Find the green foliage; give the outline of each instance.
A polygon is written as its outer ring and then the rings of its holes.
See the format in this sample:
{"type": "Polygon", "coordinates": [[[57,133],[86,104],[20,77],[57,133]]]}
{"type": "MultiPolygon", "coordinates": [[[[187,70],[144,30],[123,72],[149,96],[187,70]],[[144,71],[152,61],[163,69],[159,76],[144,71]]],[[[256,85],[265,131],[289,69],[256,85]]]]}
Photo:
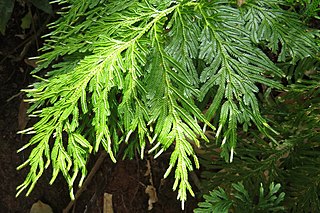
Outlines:
{"type": "Polygon", "coordinates": [[[272,183],[269,186],[268,192],[266,192],[262,184],[260,186],[259,193],[255,192],[257,194],[250,194],[245,188],[243,184],[239,182],[240,183],[232,184],[232,190],[228,193],[223,189],[219,187],[218,189],[211,191],[209,195],[204,195],[205,202],[201,202],[197,205],[200,207],[194,210],[195,213],[208,213],[213,212],[226,213],[230,212],[231,208],[234,212],[240,213],[244,213],[273,212],[283,212],[284,208],[281,204],[285,197],[285,193],[281,192],[279,195],[279,192],[281,185],[272,183]]]}
{"type": "Polygon", "coordinates": [[[37,8],[49,14],[52,14],[53,12],[52,7],[49,2],[49,0],[29,0],[30,4],[31,3],[37,8]]]}
{"type": "Polygon", "coordinates": [[[314,42],[312,42],[313,37],[312,33],[306,34],[307,27],[299,19],[299,15],[291,12],[282,10],[280,5],[274,3],[280,1],[257,1],[260,7],[256,7],[255,5],[251,5],[251,1],[248,1],[247,6],[243,8],[243,15],[246,22],[246,28],[250,33],[250,37],[255,43],[267,48],[277,55],[277,62],[287,62],[289,57],[291,63],[295,63],[300,59],[312,56],[310,53],[310,49],[314,49],[314,42]]]}
{"type": "Polygon", "coordinates": [[[320,7],[320,1],[318,0],[288,0],[286,1],[290,4],[287,5],[291,7],[291,9],[296,10],[300,13],[306,18],[311,18],[313,17],[317,19],[320,19],[319,15],[320,7]],[[299,9],[296,9],[297,8],[299,9]]]}
{"type": "Polygon", "coordinates": [[[3,34],[5,34],[6,25],[11,16],[12,11],[14,6],[14,1],[12,0],[4,0],[0,2],[0,13],[2,17],[0,20],[0,32],[3,34]]]}
{"type": "MultiPolygon", "coordinates": [[[[288,90],[275,97],[266,96],[263,113],[265,117],[272,119],[272,125],[280,134],[274,138],[280,144],[276,146],[270,146],[270,140],[261,136],[258,131],[252,130],[250,134],[244,134],[239,137],[239,145],[237,149],[237,156],[232,164],[226,164],[219,159],[212,160],[213,153],[211,151],[199,162],[206,167],[203,173],[203,185],[208,189],[212,189],[218,186],[223,186],[241,181],[247,186],[249,192],[253,192],[259,183],[279,182],[283,186],[282,189],[286,194],[283,205],[287,212],[318,212],[320,208],[319,196],[320,152],[319,147],[320,131],[319,133],[320,119],[320,97],[319,99],[320,88],[319,61],[309,60],[298,63],[293,72],[300,72],[304,71],[308,79],[294,78],[298,83],[292,84],[285,89],[288,90]]],[[[216,203],[222,205],[223,201],[216,203]]]]}
{"type": "MultiPolygon", "coordinates": [[[[207,129],[216,130],[216,144],[221,150],[220,155],[226,160],[232,162],[238,141],[238,132],[241,125],[245,132],[256,127],[258,131],[272,141],[267,147],[276,149],[277,140],[270,136],[275,133],[261,114],[258,97],[259,87],[282,90],[281,78],[288,74],[282,67],[293,65],[307,57],[314,58],[318,50],[312,32],[308,30],[299,19],[299,15],[282,9],[283,1],[247,1],[239,8],[235,1],[224,0],[208,1],[166,1],[150,0],[100,1],[58,0],[57,3],[67,5],[61,12],[61,18],[50,25],[52,31],[48,34],[38,68],[32,73],[36,74],[51,67],[44,77],[34,76],[40,80],[25,90],[32,105],[29,111],[30,115],[38,118],[38,123],[20,133],[35,134],[32,138],[19,152],[29,147],[33,148],[27,161],[18,168],[29,166],[30,171],[26,179],[18,188],[18,194],[27,189],[29,194],[44,171],[51,165],[53,170],[52,183],[61,171],[68,183],[71,198],[74,198],[73,189],[78,176],[81,176],[79,187],[87,174],[86,162],[92,152],[95,153],[102,147],[108,152],[111,159],[115,162],[120,145],[127,147],[124,155],[132,157],[137,149],[142,159],[146,152],[151,153],[155,152],[155,158],[167,150],[172,151],[169,166],[163,177],[167,177],[174,168],[175,175],[174,190],[178,189],[178,199],[184,203],[187,198],[187,191],[194,196],[187,174],[200,166],[193,147],[200,147],[201,142],[208,142],[207,129]],[[265,53],[278,53],[278,57],[275,61],[282,62],[284,66],[278,66],[265,53]]],[[[247,143],[241,143],[237,152],[241,158],[247,156],[241,153],[241,148],[247,143]]]]}

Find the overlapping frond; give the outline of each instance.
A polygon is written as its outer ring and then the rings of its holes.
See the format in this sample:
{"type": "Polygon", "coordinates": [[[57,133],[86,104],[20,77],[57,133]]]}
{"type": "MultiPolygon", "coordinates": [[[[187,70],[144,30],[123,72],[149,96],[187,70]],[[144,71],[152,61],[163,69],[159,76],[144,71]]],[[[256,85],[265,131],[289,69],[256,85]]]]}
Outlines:
{"type": "Polygon", "coordinates": [[[247,212],[283,212],[285,209],[282,203],[284,199],[285,193],[283,192],[279,193],[281,185],[272,183],[269,186],[267,191],[261,182],[259,193],[251,194],[244,186],[241,182],[238,183],[233,183],[232,186],[231,192],[230,194],[220,187],[216,190],[210,192],[210,195],[204,195],[205,201],[198,204],[199,208],[195,209],[194,213],[204,213],[215,212],[228,213],[231,209],[238,212],[242,213],[247,212]],[[255,201],[257,197],[258,201],[255,201]]]}
{"type": "Polygon", "coordinates": [[[178,190],[178,197],[183,203],[187,198],[187,191],[193,194],[188,178],[188,173],[199,166],[198,160],[193,148],[200,145],[200,141],[208,141],[205,132],[207,128],[216,129],[217,144],[222,148],[221,155],[232,162],[237,142],[237,130],[241,124],[246,132],[253,123],[262,133],[268,136],[271,128],[261,115],[257,95],[265,87],[281,89],[280,78],[284,75],[282,70],[271,61],[264,52],[268,48],[274,52],[279,52],[278,60],[293,63],[313,55],[315,51],[311,34],[306,31],[301,31],[302,24],[296,16],[281,9],[276,2],[248,1],[237,7],[236,2],[227,0],[205,1],[134,0],[88,1],[71,0],[57,2],[72,5],[63,9],[62,17],[51,25],[52,32],[47,35],[47,40],[40,58],[39,66],[34,73],[51,66],[51,70],[43,78],[34,76],[40,80],[26,90],[32,106],[29,111],[31,115],[40,118],[36,124],[22,133],[36,134],[20,151],[32,146],[33,150],[26,162],[18,168],[30,165],[30,171],[24,183],[18,187],[18,194],[29,187],[29,193],[46,168],[51,165],[53,170],[52,183],[60,172],[65,176],[73,199],[73,185],[79,173],[81,173],[80,187],[87,173],[86,162],[90,154],[98,151],[101,146],[108,152],[111,159],[115,162],[120,143],[125,143],[127,147],[124,155],[132,157],[137,149],[143,159],[147,147],[150,154],[154,151],[156,157],[168,149],[172,151],[168,170],[163,176],[167,177],[171,171],[175,171],[175,182],[173,188],[178,190]]]}
{"type": "MultiPolygon", "coordinates": [[[[240,137],[236,156],[232,164],[226,164],[219,159],[212,160],[212,156],[219,155],[209,151],[205,159],[200,159],[200,163],[207,169],[202,173],[204,180],[204,186],[212,190],[218,186],[224,187],[235,182],[241,182],[248,187],[248,191],[253,192],[257,188],[257,184],[275,182],[281,183],[282,189],[285,193],[284,204],[286,212],[318,211],[320,207],[319,196],[319,168],[320,162],[319,157],[319,140],[320,136],[319,131],[320,117],[319,119],[320,101],[319,94],[320,90],[319,77],[318,71],[310,75],[310,80],[304,80],[299,83],[293,84],[288,87],[286,92],[278,97],[274,101],[270,101],[264,106],[263,115],[273,118],[273,125],[281,134],[275,137],[279,144],[275,147],[270,146],[270,141],[266,138],[261,138],[258,131],[253,131],[240,137]]],[[[220,200],[215,204],[218,206],[224,204],[224,200],[220,200]]]]}
{"type": "Polygon", "coordinates": [[[198,160],[189,141],[190,139],[199,146],[198,136],[206,140],[206,137],[197,123],[197,119],[205,123],[207,121],[191,99],[187,99],[189,96],[184,95],[184,90],[188,89],[190,93],[195,95],[198,91],[195,90],[191,83],[187,81],[183,78],[184,72],[183,68],[179,65],[177,61],[165,52],[162,44],[164,41],[156,34],[159,28],[156,24],[150,34],[154,45],[154,50],[153,54],[154,58],[158,63],[151,61],[150,68],[150,75],[146,77],[146,82],[149,93],[150,110],[154,112],[151,121],[155,123],[155,132],[157,143],[151,152],[160,145],[163,145],[156,155],[157,156],[174,143],[174,150],[171,155],[169,167],[165,175],[165,178],[176,165],[174,190],[179,186],[178,198],[184,202],[187,196],[186,189],[193,195],[194,195],[188,180],[188,172],[193,170],[193,166],[189,156],[194,159],[196,167],[199,168],[198,160]],[[156,82],[162,88],[153,88],[156,82]],[[156,67],[153,65],[160,64],[156,67]]]}
{"type": "Polygon", "coordinates": [[[255,83],[259,83],[276,88],[281,88],[280,84],[266,77],[267,74],[274,76],[281,76],[282,72],[267,58],[263,52],[252,44],[247,33],[244,28],[238,27],[244,24],[239,12],[239,10],[223,5],[215,5],[211,5],[199,7],[199,11],[204,22],[200,39],[199,58],[205,61],[207,65],[203,70],[200,76],[200,80],[203,84],[201,88],[201,93],[200,98],[202,99],[206,96],[212,97],[213,99],[206,113],[208,119],[219,117],[218,129],[216,135],[218,138],[222,130],[222,138],[223,155],[232,161],[234,148],[237,140],[236,131],[240,123],[244,125],[245,131],[253,120],[260,130],[266,133],[265,128],[270,128],[260,114],[257,99],[255,95],[259,90],[255,83]],[[231,155],[227,154],[231,151],[231,155]]]}
{"type": "Polygon", "coordinates": [[[304,58],[313,56],[318,47],[314,45],[312,33],[308,32],[307,26],[301,21],[299,15],[283,9],[280,6],[285,3],[281,1],[258,1],[249,1],[241,7],[241,15],[246,22],[245,26],[249,33],[251,40],[255,43],[264,46],[277,55],[277,61],[282,62],[289,61],[293,64],[299,60],[304,58]]]}
{"type": "MultiPolygon", "coordinates": [[[[86,174],[85,163],[89,154],[93,150],[97,152],[101,144],[109,154],[111,158],[115,161],[114,153],[123,137],[119,133],[119,129],[128,139],[130,133],[138,129],[141,147],[145,147],[146,122],[148,114],[140,99],[144,95],[145,90],[141,83],[142,69],[145,63],[147,44],[143,37],[158,20],[167,15],[167,11],[157,11],[146,4],[141,4],[138,11],[126,6],[114,11],[114,16],[108,16],[99,23],[105,23],[106,27],[104,31],[94,25],[87,30],[83,36],[88,44],[92,47],[83,51],[77,47],[77,43],[72,43],[72,34],[68,34],[67,37],[60,36],[64,33],[59,34],[59,38],[65,39],[66,44],[54,40],[55,47],[49,52],[42,56],[47,60],[42,64],[43,68],[52,61],[50,55],[57,57],[67,55],[66,60],[54,66],[55,69],[48,74],[49,78],[34,84],[33,88],[26,90],[31,98],[27,101],[34,103],[31,110],[34,116],[40,117],[40,121],[31,128],[23,132],[29,134],[37,133],[20,151],[32,145],[36,145],[35,151],[30,155],[28,160],[20,168],[29,164],[31,168],[29,178],[20,186],[18,194],[32,183],[29,193],[41,175],[44,169],[43,160],[43,154],[47,159],[46,169],[52,161],[53,173],[52,184],[60,170],[68,181],[73,198],[72,187],[80,168],[83,180],[86,174]],[[54,139],[52,149],[49,145],[51,136],[54,139]],[[127,9],[127,15],[120,13],[121,9],[127,9]],[[61,53],[60,49],[69,49],[64,46],[70,46],[69,50],[61,53]]],[[[57,33],[63,30],[56,29],[57,33]]],[[[51,46],[50,41],[46,47],[51,46]]],[[[94,13],[98,12],[93,9],[94,13]]]]}

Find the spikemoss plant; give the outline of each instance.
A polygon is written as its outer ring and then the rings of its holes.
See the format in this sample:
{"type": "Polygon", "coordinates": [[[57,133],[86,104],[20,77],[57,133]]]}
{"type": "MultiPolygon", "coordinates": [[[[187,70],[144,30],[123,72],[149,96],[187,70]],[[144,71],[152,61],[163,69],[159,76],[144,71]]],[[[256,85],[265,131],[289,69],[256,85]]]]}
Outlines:
{"type": "Polygon", "coordinates": [[[188,177],[189,172],[199,167],[198,159],[193,147],[209,141],[206,132],[214,130],[215,141],[221,149],[221,156],[227,161],[232,162],[237,148],[237,131],[240,127],[245,131],[256,128],[276,145],[277,141],[271,138],[276,133],[261,114],[257,94],[266,89],[283,90],[282,79],[288,74],[274,62],[294,64],[307,57],[314,57],[318,50],[313,37],[313,31],[308,30],[297,14],[284,9],[285,1],[269,1],[249,0],[245,1],[223,0],[122,0],[56,0],[55,2],[65,6],[60,13],[61,17],[50,25],[51,32],[47,35],[37,69],[32,72],[38,80],[26,90],[30,104],[29,114],[38,118],[38,122],[21,133],[34,135],[28,143],[20,149],[32,148],[29,159],[18,168],[28,166],[30,171],[24,182],[17,188],[19,194],[26,189],[29,194],[45,170],[51,165],[53,170],[51,184],[61,171],[69,186],[71,199],[74,198],[73,190],[76,178],[81,175],[78,185],[81,186],[87,173],[86,162],[90,155],[104,148],[115,163],[119,146],[126,146],[125,156],[132,157],[137,149],[142,159],[146,152],[155,154],[155,158],[168,149],[172,152],[165,178],[173,169],[175,174],[174,190],[178,189],[178,199],[184,203],[187,198],[187,191],[194,196],[188,177]],[[268,55],[277,55],[271,60],[268,55]],[[47,71],[44,76],[38,71],[47,71]]]}

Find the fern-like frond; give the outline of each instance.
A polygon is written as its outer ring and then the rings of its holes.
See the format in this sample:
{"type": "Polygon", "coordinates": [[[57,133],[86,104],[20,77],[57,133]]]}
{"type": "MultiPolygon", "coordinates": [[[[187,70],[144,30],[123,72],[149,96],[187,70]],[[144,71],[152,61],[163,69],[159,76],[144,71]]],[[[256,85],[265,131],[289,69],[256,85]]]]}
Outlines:
{"type": "Polygon", "coordinates": [[[198,39],[200,36],[201,31],[197,22],[199,21],[190,10],[190,7],[183,7],[181,8],[177,8],[171,18],[169,23],[167,24],[166,29],[169,30],[168,36],[170,40],[169,39],[168,43],[166,47],[166,52],[182,65],[182,69],[185,80],[187,78],[191,85],[197,88],[199,83],[198,71],[197,70],[194,61],[198,56],[198,49],[199,43],[198,39]]]}
{"type": "MultiPolygon", "coordinates": [[[[114,152],[122,139],[118,134],[119,127],[129,139],[129,134],[137,129],[140,137],[140,144],[142,148],[145,146],[146,122],[148,118],[147,112],[140,99],[146,93],[141,83],[142,68],[146,62],[147,43],[143,37],[157,21],[166,16],[168,12],[173,11],[175,6],[163,11],[158,11],[147,4],[135,2],[136,6],[132,8],[119,4],[119,9],[114,11],[114,16],[109,16],[99,24],[106,23],[106,30],[102,30],[93,24],[92,28],[86,30],[83,37],[92,48],[82,51],[73,40],[72,33],[64,37],[64,31],[59,28],[57,30],[60,39],[65,39],[65,44],[58,41],[51,41],[55,47],[42,56],[47,60],[39,67],[44,68],[54,59],[67,54],[72,55],[66,57],[66,61],[54,66],[55,69],[48,74],[48,79],[39,78],[40,82],[34,84],[33,88],[26,90],[30,98],[28,102],[34,103],[30,111],[40,119],[32,128],[23,132],[28,134],[37,133],[20,151],[32,145],[36,147],[26,162],[20,168],[29,164],[31,168],[30,173],[24,183],[18,187],[20,193],[31,184],[28,195],[44,170],[43,154],[47,159],[46,169],[52,161],[53,173],[52,184],[60,170],[67,180],[71,191],[71,195],[73,199],[72,187],[80,168],[82,172],[82,181],[86,174],[85,163],[89,153],[93,150],[97,152],[101,144],[109,154],[113,161],[115,161],[114,152]],[[54,137],[52,149],[49,148],[50,137],[54,137]],[[133,9],[137,6],[141,9],[140,13],[133,9]],[[138,22],[140,26],[131,26],[138,22]],[[117,12],[125,9],[125,13],[117,12]],[[69,174],[73,168],[73,175],[69,174]],[[118,98],[123,94],[122,100],[118,98]],[[63,136],[67,132],[67,138],[63,136]]],[[[64,18],[72,20],[74,13],[71,9],[71,14],[64,18]]],[[[91,12],[96,15],[97,10],[93,9],[91,12]]],[[[62,18],[64,24],[69,23],[62,18]]],[[[100,12],[104,8],[100,5],[100,12]]],[[[69,30],[68,25],[64,30],[69,30]]],[[[88,7],[85,3],[82,7],[88,7]]],[[[110,5],[116,4],[113,1],[110,5]]],[[[46,47],[51,47],[48,43],[46,47]]]]}
{"type": "Polygon", "coordinates": [[[206,96],[212,97],[213,99],[206,113],[208,119],[220,116],[217,133],[217,138],[222,132],[222,142],[221,146],[223,147],[222,155],[232,161],[234,151],[237,139],[237,135],[236,130],[239,124],[243,124],[246,130],[252,121],[258,126],[260,130],[267,134],[265,128],[269,126],[260,114],[257,99],[255,95],[259,90],[255,83],[259,83],[276,88],[281,88],[281,85],[277,82],[267,78],[267,74],[275,76],[281,76],[282,72],[266,57],[264,53],[252,44],[247,33],[241,26],[243,23],[240,14],[238,10],[224,5],[211,5],[199,6],[199,12],[202,16],[203,24],[200,40],[200,47],[199,58],[205,61],[207,67],[203,69],[200,78],[202,83],[200,99],[202,99],[206,96]],[[227,154],[231,151],[231,155],[227,154]]]}
{"type": "Polygon", "coordinates": [[[237,183],[233,183],[231,191],[228,196],[225,190],[219,187],[218,189],[211,191],[209,195],[204,195],[205,201],[198,204],[199,208],[195,209],[195,213],[212,213],[216,212],[227,213],[232,209],[236,212],[242,213],[249,212],[284,212],[284,207],[280,204],[283,202],[285,195],[283,192],[279,193],[281,185],[277,184],[271,183],[268,188],[268,192],[266,194],[263,184],[260,185],[259,194],[255,192],[257,194],[250,194],[241,182],[237,183]],[[258,196],[258,201],[256,204],[253,196],[258,196]],[[230,196],[232,192],[232,197],[230,196]]]}
{"type": "Polygon", "coordinates": [[[205,181],[203,181],[205,189],[213,189],[219,186],[224,187],[235,182],[242,182],[246,187],[249,192],[253,192],[257,187],[257,183],[265,183],[276,182],[281,183],[282,189],[286,195],[284,201],[286,212],[317,212],[320,206],[319,197],[319,167],[320,163],[319,158],[319,128],[320,120],[319,116],[320,102],[319,94],[320,90],[319,79],[319,73],[317,72],[309,75],[310,80],[303,80],[299,83],[291,85],[287,88],[287,92],[281,95],[272,102],[270,101],[265,104],[262,112],[265,117],[273,117],[273,126],[281,133],[275,137],[279,145],[275,146],[270,146],[270,141],[266,138],[262,138],[259,132],[253,130],[250,134],[245,134],[240,136],[236,155],[232,164],[226,164],[220,159],[213,158],[219,153],[208,152],[207,161],[200,158],[200,162],[206,169],[202,174],[205,181]]]}
{"type": "Polygon", "coordinates": [[[173,187],[174,191],[178,186],[178,198],[184,203],[187,197],[187,190],[194,195],[188,180],[188,172],[193,170],[193,165],[190,159],[190,155],[194,159],[195,167],[199,167],[198,161],[193,149],[189,141],[192,140],[199,147],[199,143],[198,136],[207,141],[207,139],[199,125],[197,124],[197,120],[204,122],[211,126],[206,120],[189,96],[195,95],[199,92],[192,86],[191,82],[186,81],[183,77],[185,74],[183,69],[176,60],[166,53],[163,47],[163,39],[159,37],[157,32],[162,30],[163,24],[154,26],[150,34],[154,48],[152,53],[153,58],[150,64],[149,71],[150,75],[147,76],[146,81],[147,88],[149,93],[148,98],[151,114],[151,121],[156,123],[154,133],[158,142],[151,151],[162,145],[162,147],[155,156],[157,156],[174,143],[174,150],[171,155],[169,167],[165,175],[166,178],[172,169],[176,166],[175,175],[176,180],[173,187]],[[184,95],[185,88],[189,90],[191,94],[184,95]]]}
{"type": "Polygon", "coordinates": [[[281,1],[260,1],[247,1],[241,9],[241,15],[246,23],[245,26],[250,34],[251,40],[257,44],[267,47],[269,50],[278,55],[276,60],[280,62],[289,61],[294,64],[296,62],[301,59],[312,56],[318,52],[318,48],[312,44],[314,43],[312,33],[309,33],[307,28],[301,20],[298,14],[285,10],[281,8],[281,1]]]}
{"type": "MultiPolygon", "coordinates": [[[[279,79],[285,76],[281,69],[297,62],[302,63],[313,57],[316,50],[312,36],[294,14],[283,10],[276,1],[247,1],[237,5],[236,1],[226,0],[209,1],[205,0],[194,1],[148,0],[101,1],[57,0],[56,2],[67,5],[61,12],[61,17],[51,25],[52,32],[47,35],[47,39],[37,68],[34,73],[50,67],[50,71],[43,77],[35,76],[39,80],[26,90],[31,105],[29,111],[31,116],[38,117],[38,122],[21,133],[34,134],[30,141],[18,151],[31,147],[34,148],[27,161],[19,167],[30,166],[30,171],[24,183],[18,187],[18,194],[29,187],[28,195],[44,171],[51,165],[53,170],[52,183],[61,171],[67,181],[72,199],[75,180],[81,175],[79,186],[87,175],[86,162],[92,152],[96,153],[102,147],[108,152],[111,159],[115,162],[120,143],[126,145],[125,156],[132,157],[137,150],[143,159],[146,149],[152,145],[148,153],[155,152],[155,158],[167,150],[173,150],[165,177],[173,170],[175,174],[174,189],[178,190],[178,198],[184,203],[187,198],[187,192],[194,196],[188,177],[189,172],[199,167],[198,159],[193,148],[200,146],[200,141],[210,142],[205,134],[207,127],[215,129],[217,144],[222,148],[220,153],[224,158],[248,167],[248,173],[257,172],[262,175],[264,171],[269,169],[291,146],[276,150],[276,146],[266,146],[266,152],[277,152],[271,156],[263,156],[264,161],[256,171],[252,166],[260,160],[254,155],[242,155],[234,158],[240,124],[246,132],[253,123],[262,134],[269,136],[270,127],[262,116],[257,96],[265,87],[283,89],[279,79]],[[278,61],[286,62],[278,66],[265,55],[267,49],[279,54],[278,61]],[[245,158],[244,165],[240,159],[245,158]]],[[[251,141],[247,140],[239,148],[238,153],[242,153],[251,141]]],[[[224,171],[236,175],[231,168],[224,171]]],[[[270,179],[277,176],[277,169],[274,174],[270,179]]]]}

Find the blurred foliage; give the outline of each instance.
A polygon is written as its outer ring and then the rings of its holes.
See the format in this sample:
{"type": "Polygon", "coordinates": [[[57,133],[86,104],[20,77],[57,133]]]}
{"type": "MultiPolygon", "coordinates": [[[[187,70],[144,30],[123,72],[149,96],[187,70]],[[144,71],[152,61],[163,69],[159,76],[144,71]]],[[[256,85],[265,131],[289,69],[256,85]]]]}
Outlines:
{"type": "Polygon", "coordinates": [[[282,189],[286,195],[283,204],[287,212],[318,212],[320,209],[320,203],[319,199],[320,193],[320,115],[320,77],[319,66],[314,70],[305,70],[299,64],[293,72],[305,72],[306,74],[301,78],[296,79],[296,83],[288,85],[285,92],[280,93],[273,98],[271,94],[264,96],[263,113],[270,121],[279,134],[274,136],[277,143],[276,145],[259,133],[256,129],[252,129],[249,133],[242,133],[239,140],[236,156],[232,164],[227,164],[223,161],[215,157],[218,153],[208,152],[200,162],[205,168],[202,174],[204,187],[206,189],[213,189],[218,186],[227,187],[232,183],[242,181],[247,188],[249,192],[254,192],[260,182],[266,184],[273,182],[277,182],[282,185],[282,189]]]}
{"type": "MultiPolygon", "coordinates": [[[[8,21],[9,21],[14,8],[14,4],[31,4],[37,8],[49,14],[53,14],[52,7],[49,3],[49,0],[28,0],[21,2],[14,0],[1,0],[0,3],[0,33],[4,35],[8,21]]],[[[26,19],[31,19],[31,12],[29,9],[28,12],[22,19],[22,23],[21,26],[23,29],[28,28],[28,26],[31,21],[26,19]]]]}
{"type": "Polygon", "coordinates": [[[306,18],[313,18],[320,19],[320,0],[286,0],[288,4],[288,5],[291,9],[295,10],[301,14],[306,18]]]}
{"type": "Polygon", "coordinates": [[[200,202],[198,208],[193,211],[196,213],[209,213],[213,212],[226,213],[230,212],[243,213],[254,213],[277,212],[284,212],[284,208],[281,204],[284,199],[285,193],[279,192],[281,185],[279,184],[270,183],[268,190],[267,192],[262,184],[260,186],[259,192],[248,192],[240,181],[239,183],[233,183],[231,188],[228,193],[223,189],[219,187],[217,189],[210,192],[209,195],[204,195],[205,202],[200,202]]]}

